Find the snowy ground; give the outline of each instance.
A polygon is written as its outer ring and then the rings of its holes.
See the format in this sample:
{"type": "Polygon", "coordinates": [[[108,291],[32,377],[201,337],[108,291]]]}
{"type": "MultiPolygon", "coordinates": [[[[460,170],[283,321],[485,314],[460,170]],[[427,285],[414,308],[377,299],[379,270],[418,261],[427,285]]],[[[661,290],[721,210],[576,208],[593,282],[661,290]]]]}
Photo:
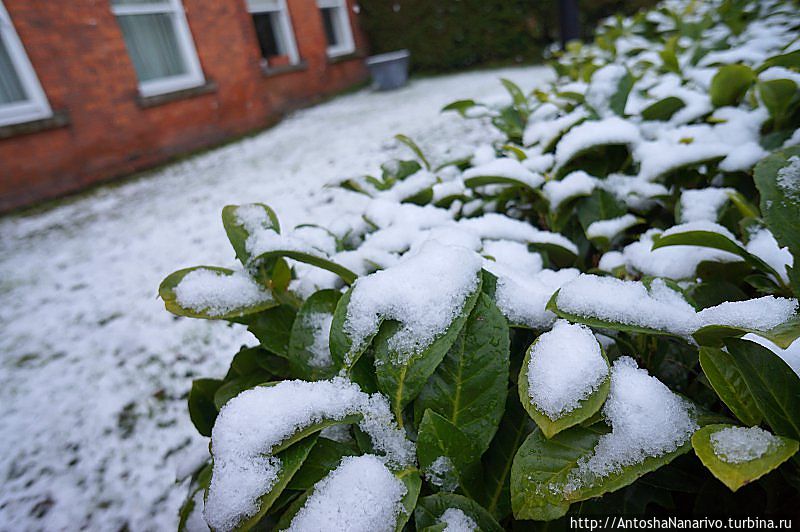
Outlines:
{"type": "Polygon", "coordinates": [[[476,145],[488,137],[485,125],[438,112],[443,105],[459,98],[488,99],[505,96],[497,78],[506,76],[527,89],[552,77],[547,69],[536,67],[468,73],[415,81],[409,87],[392,93],[359,92],[298,113],[263,134],[164,168],[122,186],[100,190],[90,196],[40,214],[0,219],[0,405],[0,530],[169,530],[175,527],[183,490],[175,490],[174,473],[182,458],[205,445],[189,422],[184,399],[194,376],[221,376],[238,345],[250,341],[246,332],[220,323],[171,318],[155,295],[163,276],[181,267],[200,264],[230,265],[234,258],[218,217],[223,204],[263,201],[274,207],[286,226],[312,221],[323,223],[361,205],[358,195],[321,186],[338,178],[372,172],[386,159],[410,154],[391,137],[404,132],[441,159],[448,144],[458,137],[476,145]]]}

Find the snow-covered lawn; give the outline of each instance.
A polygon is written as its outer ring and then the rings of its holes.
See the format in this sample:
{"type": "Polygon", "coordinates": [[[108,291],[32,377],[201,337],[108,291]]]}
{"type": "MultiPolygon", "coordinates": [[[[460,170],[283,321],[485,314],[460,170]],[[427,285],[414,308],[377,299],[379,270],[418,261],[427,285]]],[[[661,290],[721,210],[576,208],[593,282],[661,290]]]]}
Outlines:
{"type": "Polygon", "coordinates": [[[380,163],[409,152],[391,137],[401,132],[419,141],[437,159],[444,159],[448,138],[470,139],[474,146],[498,134],[478,121],[464,121],[454,113],[438,114],[442,105],[461,98],[488,100],[507,97],[497,78],[507,77],[526,89],[553,78],[548,68],[533,67],[468,73],[415,81],[407,88],[391,93],[359,92],[298,113],[267,132],[155,171],[145,177],[35,215],[0,219],[0,405],[0,529],[95,530],[173,530],[182,496],[173,483],[178,465],[205,445],[186,416],[185,397],[193,377],[222,375],[236,347],[250,341],[246,332],[223,323],[174,318],[165,311],[155,291],[163,276],[177,269],[199,263],[230,265],[235,260],[218,218],[224,204],[263,201],[275,208],[284,226],[313,221],[324,224],[364,206],[359,195],[322,186],[331,180],[375,171],[380,163]]]}

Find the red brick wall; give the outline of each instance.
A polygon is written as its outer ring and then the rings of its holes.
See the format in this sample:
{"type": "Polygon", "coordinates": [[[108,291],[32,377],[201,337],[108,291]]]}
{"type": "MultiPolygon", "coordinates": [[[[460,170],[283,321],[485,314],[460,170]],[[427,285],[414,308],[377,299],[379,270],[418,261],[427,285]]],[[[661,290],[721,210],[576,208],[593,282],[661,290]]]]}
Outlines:
{"type": "MultiPolygon", "coordinates": [[[[260,67],[260,53],[252,21],[243,0],[182,0],[205,78],[217,85],[216,91],[146,108],[138,103],[137,78],[108,0],[72,0],[67,4],[50,0],[3,0],[54,111],[66,111],[70,120],[68,126],[0,139],[0,212],[74,191],[90,184],[150,167],[187,151],[220,143],[228,138],[267,126],[287,111],[321,95],[336,92],[366,78],[363,60],[355,59],[333,63],[327,59],[325,35],[315,0],[287,0],[300,58],[308,64],[306,70],[265,76],[260,67]]],[[[351,9],[351,22],[358,52],[363,52],[367,46],[351,9]]]]}

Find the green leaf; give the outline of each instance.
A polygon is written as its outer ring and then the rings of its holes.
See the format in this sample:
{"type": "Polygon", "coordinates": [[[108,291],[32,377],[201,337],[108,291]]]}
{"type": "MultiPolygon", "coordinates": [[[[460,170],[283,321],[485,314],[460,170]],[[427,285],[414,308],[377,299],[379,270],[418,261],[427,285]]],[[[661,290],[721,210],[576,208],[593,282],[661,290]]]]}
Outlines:
{"type": "Polygon", "coordinates": [[[574,469],[582,458],[590,456],[601,435],[608,431],[605,425],[599,424],[589,428],[575,427],[550,439],[546,438],[538,428],[529,435],[517,452],[512,465],[510,488],[513,512],[516,519],[552,520],[565,516],[571,503],[557,488],[567,482],[569,473],[574,469]]]}
{"type": "Polygon", "coordinates": [[[248,316],[243,320],[249,330],[260,342],[265,349],[283,357],[289,357],[289,344],[293,325],[297,311],[289,305],[281,305],[256,314],[248,316]]]}
{"type": "Polygon", "coordinates": [[[209,313],[209,309],[196,310],[181,306],[177,300],[176,289],[185,276],[194,271],[212,271],[225,276],[234,275],[234,271],[229,269],[210,266],[197,266],[176,271],[166,277],[159,286],[159,296],[164,302],[166,310],[178,316],[206,319],[223,319],[227,320],[240,318],[264,311],[278,305],[275,299],[269,296],[259,303],[235,308],[222,314],[209,313]]]}
{"type": "Polygon", "coordinates": [[[441,109],[441,112],[450,111],[456,111],[463,117],[465,117],[468,110],[478,105],[474,100],[470,99],[465,99],[463,100],[459,100],[452,102],[441,109]]]}
{"type": "Polygon", "coordinates": [[[223,384],[223,380],[211,379],[197,379],[192,382],[192,386],[188,396],[188,407],[191,420],[194,425],[200,434],[207,437],[211,435],[211,431],[217,416],[218,412],[214,402],[214,395],[219,388],[223,384]]]}
{"type": "Polygon", "coordinates": [[[399,512],[397,523],[395,529],[396,532],[402,532],[406,524],[414,511],[422,484],[422,480],[417,469],[413,468],[406,468],[406,469],[394,472],[395,476],[402,481],[406,488],[406,493],[402,500],[403,511],[399,512]]]}
{"type": "Polygon", "coordinates": [[[645,108],[641,113],[642,119],[650,121],[668,121],[676,112],[685,107],[684,101],[674,96],[669,96],[658,101],[645,108]]]}
{"type": "Polygon", "coordinates": [[[424,154],[420,148],[412,139],[405,135],[398,134],[395,135],[395,139],[404,144],[415,154],[419,161],[423,164],[426,169],[430,170],[431,166],[424,154]]]}
{"type": "MultiPolygon", "coordinates": [[[[532,350],[539,338],[526,350],[518,380],[518,388],[521,403],[527,412],[535,422],[547,439],[551,438],[558,433],[568,428],[581,423],[595,415],[600,409],[607,398],[610,387],[610,376],[606,377],[597,389],[592,392],[585,399],[581,400],[578,407],[554,420],[538,409],[532,402],[529,388],[528,371],[532,350]]],[[[601,353],[606,365],[610,367],[605,354],[601,347],[601,353]]]]}
{"type": "Polygon", "coordinates": [[[800,68],[800,50],[794,50],[794,51],[770,57],[759,67],[758,72],[761,72],[771,67],[778,66],[796,70],[800,68]]]}
{"type": "Polygon", "coordinates": [[[347,456],[353,456],[357,454],[356,449],[349,445],[323,437],[319,437],[316,444],[310,452],[302,466],[295,474],[287,485],[287,489],[305,491],[313,488],[315,484],[338,466],[343,458],[347,456]]]}
{"type": "Polygon", "coordinates": [[[481,452],[487,449],[496,431],[504,412],[509,372],[509,332],[507,321],[489,296],[484,293],[479,296],[475,305],[458,337],[420,393],[415,403],[415,412],[420,417],[427,408],[445,417],[473,441],[481,452]]]}
{"type": "Polygon", "coordinates": [[[498,520],[502,520],[511,513],[511,504],[509,486],[513,460],[519,447],[536,426],[527,415],[520,404],[517,394],[511,393],[507,397],[506,409],[498,430],[488,449],[482,458],[484,473],[484,497],[479,500],[498,520]]]}
{"type": "Polygon", "coordinates": [[[756,403],[764,418],[776,434],[800,441],[800,377],[779,357],[767,348],[753,342],[729,338],[725,343],[727,350],[733,357],[734,362],[744,379],[756,403]]]}
{"type": "Polygon", "coordinates": [[[426,473],[433,484],[446,491],[453,491],[460,488],[466,495],[474,498],[478,495],[481,485],[480,452],[469,437],[443,417],[430,410],[426,410],[419,425],[417,444],[417,455],[421,469],[426,473]],[[450,470],[435,470],[436,466],[441,467],[436,461],[444,459],[450,470]]]}
{"type": "Polygon", "coordinates": [[[716,433],[725,429],[734,427],[734,425],[718,424],[704,427],[695,432],[692,438],[692,444],[696,454],[713,475],[722,482],[732,491],[736,491],[743,486],[763,476],[776,468],[795,454],[800,446],[797,441],[787,438],[778,436],[779,442],[773,446],[761,457],[748,461],[736,463],[725,461],[716,454],[711,438],[716,433]]]}
{"type": "Polygon", "coordinates": [[[320,330],[327,320],[331,321],[341,295],[337,290],[322,290],[314,293],[301,306],[292,325],[288,348],[288,361],[293,374],[297,378],[305,380],[317,380],[330,378],[334,376],[336,372],[332,359],[325,360],[329,353],[329,341],[320,342],[320,335],[324,335],[325,340],[329,338],[330,330],[320,330]]]}
{"type": "MultiPolygon", "coordinates": [[[[197,508],[195,498],[199,492],[204,492],[208,489],[211,480],[212,464],[208,463],[200,469],[193,476],[187,496],[179,511],[179,515],[178,532],[186,532],[186,525],[194,512],[202,512],[203,508],[197,508]]],[[[202,515],[198,517],[202,520],[202,515]]]]}
{"type": "MultiPolygon", "coordinates": [[[[795,266],[800,262],[800,193],[789,187],[781,186],[778,177],[778,173],[790,164],[789,159],[795,156],[800,156],[800,146],[795,146],[772,154],[761,161],[756,165],[754,173],[754,180],[760,195],[760,209],[770,230],[780,245],[788,247],[795,259],[795,266]]],[[[792,286],[796,295],[800,295],[800,283],[793,281],[792,286]]]]}
{"type": "Polygon", "coordinates": [[[419,530],[436,525],[439,521],[442,515],[447,509],[454,508],[461,510],[476,523],[481,532],[500,532],[504,530],[489,512],[472,499],[456,494],[440,493],[421,498],[418,502],[414,515],[417,528],[419,530]]]}
{"type": "Polygon", "coordinates": [[[699,360],[703,371],[715,392],[737,418],[745,424],[750,426],[760,424],[762,416],[748,387],[732,356],[721,349],[706,347],[701,347],[699,354],[699,360]]]}
{"type": "Polygon", "coordinates": [[[734,64],[721,66],[718,70],[712,80],[709,91],[712,103],[715,107],[729,106],[733,106],[737,105],[757,77],[755,73],[749,66],[734,64]]]}
{"type": "Polygon", "coordinates": [[[626,74],[619,80],[617,88],[615,92],[611,97],[609,101],[609,106],[612,111],[619,116],[624,116],[624,112],[628,97],[634,83],[634,78],[630,71],[626,70],[626,74]]]}
{"type": "Polygon", "coordinates": [[[467,297],[463,308],[450,325],[447,330],[422,351],[413,353],[397,353],[390,346],[390,340],[402,328],[400,323],[393,321],[385,321],[374,339],[375,359],[375,368],[379,390],[386,395],[399,422],[402,423],[402,409],[419,394],[425,384],[455,342],[481,292],[479,277],[479,284],[475,291],[467,297]]]}
{"type": "Polygon", "coordinates": [[[315,255],[299,251],[291,250],[271,250],[260,255],[252,260],[256,263],[268,262],[272,259],[283,257],[288,258],[324,269],[338,275],[346,284],[351,285],[358,276],[350,270],[328,259],[315,255]]]}
{"type": "MultiPolygon", "coordinates": [[[[223,225],[229,240],[233,247],[237,258],[243,265],[247,265],[250,261],[251,257],[246,248],[246,242],[249,236],[248,232],[240,222],[237,213],[238,205],[226,205],[222,211],[222,219],[223,225]]],[[[264,209],[267,215],[267,219],[263,227],[265,229],[272,229],[280,234],[280,226],[278,218],[274,211],[267,205],[260,203],[254,203],[249,205],[258,206],[264,209]]],[[[248,205],[242,205],[243,208],[248,205]]]]}
{"type": "Polygon", "coordinates": [[[680,66],[677,57],[677,43],[679,36],[675,35],[666,41],[664,48],[659,52],[659,56],[661,57],[663,65],[666,70],[680,74],[681,72],[680,66]]]}
{"type": "Polygon", "coordinates": [[[235,528],[239,531],[246,531],[256,526],[268,511],[276,500],[281,494],[291,480],[293,476],[302,465],[316,442],[317,436],[311,436],[297,442],[276,455],[276,458],[280,459],[281,465],[277,478],[270,491],[266,493],[259,498],[259,510],[255,515],[241,523],[235,528]]]}
{"type": "Polygon", "coordinates": [[[540,430],[535,430],[523,444],[514,460],[511,483],[512,504],[516,519],[527,519],[550,520],[559,518],[567,512],[571,503],[598,497],[629,485],[642,476],[667,464],[677,457],[691,450],[691,443],[687,442],[673,452],[656,457],[648,457],[636,464],[624,466],[602,478],[596,479],[590,484],[579,485],[570,491],[558,490],[559,486],[563,486],[570,480],[570,473],[581,460],[590,456],[601,436],[609,431],[602,422],[588,427],[575,426],[547,440],[540,430]]]}
{"type": "Polygon", "coordinates": [[[775,80],[760,81],[756,84],[762,101],[769,112],[771,117],[778,123],[782,124],[793,100],[797,96],[798,86],[795,81],[787,79],[773,79],[775,80]]]}
{"type": "Polygon", "coordinates": [[[509,80],[501,77],[500,81],[511,96],[515,107],[519,111],[525,114],[529,114],[528,102],[527,98],[522,91],[516,84],[509,80]]]}

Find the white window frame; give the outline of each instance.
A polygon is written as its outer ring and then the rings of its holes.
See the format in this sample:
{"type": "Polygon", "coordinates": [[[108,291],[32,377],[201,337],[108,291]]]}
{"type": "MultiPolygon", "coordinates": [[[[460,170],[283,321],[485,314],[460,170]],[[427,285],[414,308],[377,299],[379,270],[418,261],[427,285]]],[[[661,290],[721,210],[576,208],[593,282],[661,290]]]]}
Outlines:
{"type": "Polygon", "coordinates": [[[335,9],[336,22],[338,23],[341,34],[342,42],[336,46],[327,46],[327,56],[332,57],[346,55],[355,52],[355,46],[348,10],[348,5],[347,0],[317,0],[317,5],[320,10],[324,8],[331,8],[335,9]]]}
{"type": "Polygon", "coordinates": [[[204,85],[206,82],[181,0],[152,0],[152,2],[140,4],[122,5],[112,5],[112,11],[115,16],[152,14],[168,14],[172,15],[173,26],[181,55],[187,68],[187,73],[180,75],[144,81],[140,81],[138,85],[140,94],[145,97],[159,95],[204,85]]]}
{"type": "Polygon", "coordinates": [[[0,126],[29,122],[51,117],[53,113],[33,67],[15,30],[9,15],[4,6],[2,0],[0,0],[0,36],[9,54],[13,66],[28,99],[23,101],[4,104],[0,104],[0,126]]]}
{"type": "MultiPolygon", "coordinates": [[[[299,63],[299,54],[290,17],[286,3],[286,0],[246,0],[248,11],[250,14],[273,13],[278,13],[278,18],[282,33],[286,39],[285,46],[291,65],[295,65],[299,63]]],[[[267,67],[269,65],[268,60],[264,58],[267,67]]]]}

